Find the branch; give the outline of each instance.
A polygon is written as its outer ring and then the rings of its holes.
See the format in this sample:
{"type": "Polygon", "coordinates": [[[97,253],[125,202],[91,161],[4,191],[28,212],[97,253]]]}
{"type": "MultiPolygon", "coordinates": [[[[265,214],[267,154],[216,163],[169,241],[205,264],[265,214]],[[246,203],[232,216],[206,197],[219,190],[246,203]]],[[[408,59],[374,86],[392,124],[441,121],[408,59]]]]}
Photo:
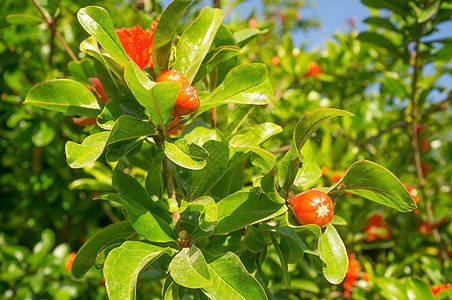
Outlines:
{"type": "MultiPolygon", "coordinates": [[[[405,128],[409,126],[410,124],[408,121],[404,120],[395,123],[386,128],[379,131],[379,133],[366,139],[364,142],[359,144],[358,146],[362,147],[368,144],[382,135],[391,131],[398,128],[405,128]]],[[[450,105],[450,101],[452,100],[452,92],[450,92],[448,96],[443,100],[432,105],[429,109],[425,111],[420,114],[421,118],[425,118],[424,117],[436,112],[439,111],[443,110],[450,105]]]]}
{"type": "Polygon", "coordinates": [[[49,26],[52,31],[54,35],[56,35],[71,58],[74,61],[78,63],[79,61],[75,55],[66,42],[61,35],[56,29],[55,25],[52,19],[48,18],[40,4],[39,4],[37,0],[32,0],[35,5],[38,9],[39,11],[46,21],[48,26],[49,26]]]}

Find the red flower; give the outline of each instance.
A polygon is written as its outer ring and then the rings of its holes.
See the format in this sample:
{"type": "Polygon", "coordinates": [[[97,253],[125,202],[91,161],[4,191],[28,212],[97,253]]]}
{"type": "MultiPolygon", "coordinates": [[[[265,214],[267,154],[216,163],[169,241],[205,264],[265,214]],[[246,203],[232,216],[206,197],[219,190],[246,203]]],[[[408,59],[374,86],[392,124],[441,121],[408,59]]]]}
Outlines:
{"type": "Polygon", "coordinates": [[[156,20],[152,23],[151,30],[147,29],[144,31],[140,26],[136,25],[132,29],[126,28],[116,29],[116,32],[128,56],[143,70],[147,66],[153,66],[152,53],[152,47],[154,34],[159,20],[156,20]]]}
{"type": "Polygon", "coordinates": [[[369,220],[367,225],[364,229],[364,232],[366,236],[365,241],[369,242],[373,241],[377,239],[389,239],[391,236],[391,232],[390,234],[389,227],[382,221],[382,216],[378,214],[374,214],[369,220]]]}
{"type": "Polygon", "coordinates": [[[182,119],[180,118],[178,118],[174,120],[168,125],[168,128],[174,128],[170,133],[169,131],[169,136],[175,136],[184,129],[186,125],[185,124],[175,127],[176,125],[182,121],[182,119]]]}
{"type": "Polygon", "coordinates": [[[343,174],[337,173],[333,173],[330,177],[331,181],[336,182],[337,182],[342,178],[343,174]]]}
{"type": "Polygon", "coordinates": [[[322,166],[321,168],[322,176],[326,176],[327,175],[329,170],[328,169],[326,166],[322,166]]]}
{"type": "Polygon", "coordinates": [[[442,291],[446,289],[452,288],[452,284],[441,284],[443,285],[435,286],[430,286],[430,288],[434,296],[435,296],[442,291]]]}
{"type": "Polygon", "coordinates": [[[65,265],[65,269],[70,271],[72,268],[73,262],[75,258],[76,254],[75,252],[71,252],[68,256],[67,261],[65,265]]]}
{"type": "Polygon", "coordinates": [[[316,62],[310,62],[308,65],[308,70],[307,75],[309,76],[316,77],[322,72],[321,69],[320,65],[316,62]]]}
{"type": "Polygon", "coordinates": [[[355,283],[359,278],[361,278],[367,281],[369,280],[369,275],[365,272],[361,271],[361,267],[359,263],[355,258],[355,254],[351,253],[353,254],[348,254],[349,262],[348,268],[346,274],[345,280],[343,284],[344,290],[344,296],[349,297],[350,297],[355,283]]]}

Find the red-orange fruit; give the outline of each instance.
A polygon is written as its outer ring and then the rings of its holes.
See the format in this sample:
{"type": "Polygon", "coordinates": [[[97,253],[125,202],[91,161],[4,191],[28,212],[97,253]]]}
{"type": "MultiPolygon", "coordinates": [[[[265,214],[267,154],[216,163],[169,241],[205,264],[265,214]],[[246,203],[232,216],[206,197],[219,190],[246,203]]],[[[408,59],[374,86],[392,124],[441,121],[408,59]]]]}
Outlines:
{"type": "Polygon", "coordinates": [[[169,81],[173,81],[181,83],[183,85],[189,85],[189,84],[188,80],[178,71],[176,70],[168,70],[163,72],[157,77],[156,81],[157,83],[162,82],[169,81]]]}
{"type": "Polygon", "coordinates": [[[298,194],[294,196],[290,199],[290,205],[297,221],[302,225],[315,224],[320,227],[324,227],[328,223],[330,222],[333,217],[334,213],[334,207],[331,198],[325,193],[321,191],[315,190],[310,190],[298,194]]]}
{"type": "Polygon", "coordinates": [[[200,99],[198,95],[197,89],[190,85],[184,85],[181,89],[178,95],[173,108],[173,117],[178,117],[190,114],[196,111],[200,104],[200,99]]]}

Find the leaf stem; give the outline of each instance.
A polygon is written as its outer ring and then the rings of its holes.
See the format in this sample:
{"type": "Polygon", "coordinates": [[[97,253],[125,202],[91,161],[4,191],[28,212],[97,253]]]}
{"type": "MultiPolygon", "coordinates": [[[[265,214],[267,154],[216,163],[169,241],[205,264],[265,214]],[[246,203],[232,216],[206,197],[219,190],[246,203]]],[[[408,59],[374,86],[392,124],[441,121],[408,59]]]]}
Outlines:
{"type": "Polygon", "coordinates": [[[75,55],[61,35],[56,29],[55,24],[52,19],[48,17],[42,7],[37,0],[32,0],[35,5],[38,9],[41,15],[43,16],[54,35],[56,35],[58,39],[59,39],[66,51],[69,55],[73,61],[79,63],[79,61],[75,55]]]}

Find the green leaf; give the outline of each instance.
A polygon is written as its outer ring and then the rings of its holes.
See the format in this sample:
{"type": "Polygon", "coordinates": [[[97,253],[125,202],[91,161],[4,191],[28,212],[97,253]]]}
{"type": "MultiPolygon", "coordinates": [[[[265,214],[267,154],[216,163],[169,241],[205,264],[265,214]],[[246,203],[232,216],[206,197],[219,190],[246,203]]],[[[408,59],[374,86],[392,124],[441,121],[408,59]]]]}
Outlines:
{"type": "Polygon", "coordinates": [[[206,259],[209,266],[213,282],[213,284],[202,289],[203,293],[212,299],[230,299],[257,300],[268,299],[263,288],[254,277],[249,274],[243,265],[238,256],[231,252],[220,255],[205,254],[206,259]]]}
{"type": "Polygon", "coordinates": [[[225,198],[217,203],[218,213],[217,225],[211,234],[224,234],[235,231],[247,226],[273,218],[280,215],[286,211],[286,206],[272,202],[264,195],[259,196],[253,192],[238,192],[225,198]]]}
{"type": "Polygon", "coordinates": [[[322,176],[321,169],[316,165],[315,160],[316,162],[314,151],[311,146],[309,139],[305,144],[301,150],[302,156],[301,161],[302,163],[302,167],[298,169],[296,177],[293,184],[297,186],[309,184],[313,182],[322,176]]]}
{"type": "Polygon", "coordinates": [[[265,246],[265,243],[264,238],[260,230],[253,226],[248,226],[246,230],[245,239],[245,243],[248,250],[254,253],[257,253],[264,250],[265,246]]]}
{"type": "Polygon", "coordinates": [[[212,140],[203,144],[204,149],[208,150],[209,156],[206,161],[206,166],[201,170],[192,172],[191,182],[190,186],[191,190],[191,198],[196,198],[200,194],[204,194],[208,192],[215,184],[226,171],[227,169],[229,157],[229,148],[227,142],[220,142],[212,140]]]}
{"type": "Polygon", "coordinates": [[[270,236],[275,249],[278,255],[280,262],[281,267],[283,274],[282,285],[283,289],[286,289],[290,287],[291,283],[291,279],[288,270],[287,263],[285,260],[279,244],[276,239],[276,238],[272,232],[270,232],[270,236]]]}
{"type": "Polygon", "coordinates": [[[140,183],[136,179],[122,171],[119,164],[118,164],[113,173],[112,183],[114,187],[118,189],[122,195],[137,202],[153,214],[158,216],[164,219],[168,224],[172,224],[172,219],[167,210],[158,205],[159,202],[155,202],[151,199],[149,195],[140,183]]]}
{"type": "Polygon", "coordinates": [[[110,16],[107,11],[103,8],[95,6],[89,6],[79,10],[77,16],[78,20],[84,29],[96,39],[113,59],[122,65],[124,65],[129,59],[115,31],[115,29],[111,21],[110,16]]]}
{"type": "Polygon", "coordinates": [[[100,127],[106,130],[111,130],[113,127],[117,119],[121,116],[125,114],[124,112],[118,104],[113,101],[108,101],[104,107],[104,108],[102,112],[98,117],[97,122],[99,126],[100,127]]]}
{"type": "Polygon", "coordinates": [[[354,116],[352,113],[341,110],[329,108],[319,108],[306,113],[297,123],[294,131],[291,149],[286,154],[281,162],[278,174],[278,181],[280,185],[286,193],[296,178],[298,172],[300,159],[299,152],[314,132],[320,127],[322,123],[334,117],[341,116],[354,116]]]}
{"type": "Polygon", "coordinates": [[[347,224],[346,220],[342,217],[339,216],[335,214],[330,222],[333,225],[347,225],[347,224]]]}
{"type": "Polygon", "coordinates": [[[39,121],[39,126],[32,136],[32,141],[35,146],[40,147],[44,147],[51,143],[54,139],[56,135],[56,132],[54,128],[49,125],[46,121],[39,121]]]}
{"type": "Polygon", "coordinates": [[[201,99],[201,103],[196,114],[196,116],[209,109],[228,103],[256,105],[264,105],[270,103],[273,98],[273,90],[270,82],[268,78],[268,71],[265,65],[261,64],[247,64],[238,66],[230,70],[224,80],[207,98],[201,99]]]}
{"type": "Polygon", "coordinates": [[[182,201],[180,207],[180,212],[181,214],[189,212],[196,211],[200,213],[199,220],[199,225],[202,230],[207,232],[212,230],[218,217],[218,211],[217,206],[215,202],[212,198],[208,196],[204,196],[191,201],[190,202],[186,201],[182,201]]]}
{"type": "Polygon", "coordinates": [[[192,0],[177,0],[170,2],[160,17],[158,25],[155,31],[153,41],[152,56],[157,74],[167,70],[169,67],[172,41],[177,29],[180,20],[185,11],[190,4],[192,0]]]}
{"type": "Polygon", "coordinates": [[[416,277],[409,277],[406,283],[407,290],[407,294],[411,296],[412,295],[414,295],[414,299],[433,300],[435,299],[428,283],[420,278],[416,277]]]}
{"type": "Polygon", "coordinates": [[[205,250],[211,250],[217,252],[229,252],[227,251],[235,252],[238,250],[241,244],[241,230],[239,230],[230,233],[226,235],[218,235],[213,237],[213,238],[205,248],[205,250]]]}
{"type": "Polygon", "coordinates": [[[325,262],[326,266],[323,270],[324,276],[330,283],[335,284],[339,284],[345,277],[348,267],[348,259],[346,249],[344,245],[342,240],[336,230],[331,224],[327,224],[326,229],[321,236],[319,240],[318,249],[320,258],[325,262]]]}
{"type": "Polygon", "coordinates": [[[198,170],[203,169],[206,165],[206,159],[209,153],[203,148],[193,143],[189,143],[189,141],[184,139],[178,139],[175,144],[167,141],[164,142],[164,152],[167,157],[173,162],[178,165],[185,168],[193,170],[198,170]]]}
{"type": "Polygon", "coordinates": [[[173,68],[181,72],[187,79],[191,83],[195,77],[197,72],[205,57],[215,37],[215,35],[224,17],[224,12],[220,9],[214,9],[206,6],[195,20],[184,32],[180,38],[177,45],[176,52],[177,59],[173,68]]]}
{"type": "Polygon", "coordinates": [[[264,173],[269,173],[274,167],[276,163],[276,159],[275,155],[268,151],[264,149],[260,148],[256,142],[252,140],[250,136],[238,134],[231,139],[229,143],[231,148],[237,150],[245,150],[245,152],[250,151],[256,154],[258,157],[252,157],[252,163],[262,169],[264,173]]]}
{"type": "Polygon", "coordinates": [[[393,54],[397,56],[401,56],[401,53],[396,45],[391,41],[387,38],[382,35],[378,34],[374,32],[362,32],[357,36],[358,40],[372,44],[383,48],[387,50],[393,54]]]}
{"type": "Polygon", "coordinates": [[[127,241],[122,244],[122,246],[114,249],[110,252],[105,262],[103,271],[106,282],[106,289],[110,300],[117,300],[135,299],[135,292],[137,279],[140,272],[147,266],[165,254],[171,254],[170,248],[161,247],[137,241],[127,241]]]}
{"type": "Polygon", "coordinates": [[[320,237],[322,232],[320,227],[314,224],[304,225],[300,225],[296,219],[292,211],[293,210],[287,210],[286,213],[286,222],[288,226],[289,227],[295,229],[304,229],[310,231],[318,240],[320,237]]]}
{"type": "Polygon", "coordinates": [[[342,191],[347,191],[384,205],[394,208],[401,212],[407,212],[416,208],[417,206],[410,194],[398,178],[387,169],[382,166],[370,161],[364,160],[360,160],[352,165],[339,183],[342,181],[345,186],[340,189],[342,191]]]}
{"type": "Polygon", "coordinates": [[[205,287],[211,285],[213,282],[205,259],[201,251],[195,246],[193,245],[189,248],[183,248],[172,260],[169,266],[169,271],[171,276],[176,283],[182,286],[193,289],[205,287]]]}
{"type": "Polygon", "coordinates": [[[241,54],[241,50],[238,46],[227,45],[225,46],[221,46],[213,50],[207,54],[197,73],[195,79],[194,77],[193,83],[197,82],[210,72],[218,65],[230,59],[231,58],[241,54]]]}
{"type": "Polygon", "coordinates": [[[114,223],[104,228],[98,233],[92,237],[81,247],[76,256],[73,262],[73,266],[71,271],[74,278],[79,279],[83,277],[90,268],[94,265],[98,252],[104,245],[108,244],[112,241],[119,239],[125,239],[129,237],[135,233],[135,232],[129,221],[122,221],[120,222],[114,223]]]}
{"type": "Polygon", "coordinates": [[[275,182],[275,178],[274,174],[275,172],[273,170],[270,172],[261,179],[261,186],[264,193],[267,196],[269,200],[276,203],[283,204],[286,202],[284,198],[281,197],[276,187],[275,182]]]}
{"type": "Polygon", "coordinates": [[[129,198],[122,196],[122,200],[128,216],[133,227],[138,233],[146,239],[153,242],[173,242],[177,240],[176,235],[174,231],[170,226],[167,221],[158,215],[151,212],[138,202],[129,198]]]}
{"type": "Polygon", "coordinates": [[[386,0],[361,0],[361,2],[365,5],[369,7],[376,8],[382,8],[387,9],[393,12],[402,16],[404,16],[408,14],[410,10],[408,4],[407,6],[408,1],[404,1],[404,0],[400,1],[386,0]]]}
{"type": "Polygon", "coordinates": [[[440,6],[441,2],[440,0],[435,0],[434,2],[429,5],[426,9],[420,10],[420,14],[419,14],[417,22],[419,23],[423,23],[427,21],[433,17],[437,12],[440,6]]]}
{"type": "Polygon", "coordinates": [[[394,300],[408,300],[406,287],[397,278],[389,277],[390,278],[380,277],[374,279],[375,284],[380,288],[381,297],[382,295],[385,299],[394,300]]]}
{"type": "Polygon", "coordinates": [[[155,133],[154,127],[148,122],[138,120],[134,117],[127,115],[123,115],[117,119],[112,129],[109,137],[106,144],[106,148],[108,151],[115,152],[116,160],[125,155],[129,152],[134,148],[136,142],[145,138],[150,135],[155,133]]]}
{"type": "Polygon", "coordinates": [[[162,171],[162,166],[164,158],[163,151],[153,157],[150,168],[147,173],[145,183],[147,192],[152,196],[156,196],[158,200],[162,198],[162,197],[165,186],[165,183],[162,171]]]}
{"type": "Polygon", "coordinates": [[[159,126],[160,128],[164,128],[171,118],[175,101],[181,87],[180,83],[170,81],[166,82],[156,83],[150,80],[142,70],[131,60],[125,65],[124,77],[130,89],[140,104],[146,108],[146,113],[151,119],[155,126],[159,126]]]}
{"type": "Polygon", "coordinates": [[[82,144],[78,144],[74,142],[68,141],[65,146],[66,157],[68,165],[72,168],[82,168],[87,166],[97,160],[103,152],[108,138],[110,133],[108,130],[103,132],[97,133],[86,137],[82,144]]]}
{"type": "Polygon", "coordinates": [[[182,298],[184,293],[184,288],[179,285],[173,281],[172,281],[166,290],[163,300],[180,300],[184,299],[182,298]]]}
{"type": "Polygon", "coordinates": [[[372,25],[376,25],[377,28],[384,28],[394,32],[399,32],[399,30],[393,24],[390,20],[386,18],[376,17],[370,17],[366,19],[362,22],[372,25]]]}
{"type": "Polygon", "coordinates": [[[247,28],[236,32],[234,34],[234,38],[238,47],[242,48],[253,40],[262,35],[268,32],[268,30],[263,30],[247,28]]]}
{"type": "Polygon", "coordinates": [[[47,0],[47,12],[52,16],[54,16],[57,9],[61,0],[47,0]]]}
{"type": "Polygon", "coordinates": [[[7,23],[17,25],[29,25],[40,24],[46,21],[41,17],[35,16],[34,15],[20,14],[11,14],[6,16],[6,19],[7,23]]]}
{"type": "Polygon", "coordinates": [[[261,223],[259,228],[263,231],[269,231],[279,233],[281,236],[280,248],[283,250],[283,255],[286,262],[292,264],[297,263],[304,258],[304,252],[307,248],[306,246],[296,233],[295,233],[293,229],[289,228],[283,228],[271,226],[265,223],[261,223]]]}
{"type": "Polygon", "coordinates": [[[99,104],[95,96],[81,83],[72,80],[64,79],[56,79],[58,80],[45,81],[34,86],[28,93],[24,102],[26,104],[30,104],[38,107],[70,114],[75,114],[83,116],[97,117],[101,112],[99,104]]]}

